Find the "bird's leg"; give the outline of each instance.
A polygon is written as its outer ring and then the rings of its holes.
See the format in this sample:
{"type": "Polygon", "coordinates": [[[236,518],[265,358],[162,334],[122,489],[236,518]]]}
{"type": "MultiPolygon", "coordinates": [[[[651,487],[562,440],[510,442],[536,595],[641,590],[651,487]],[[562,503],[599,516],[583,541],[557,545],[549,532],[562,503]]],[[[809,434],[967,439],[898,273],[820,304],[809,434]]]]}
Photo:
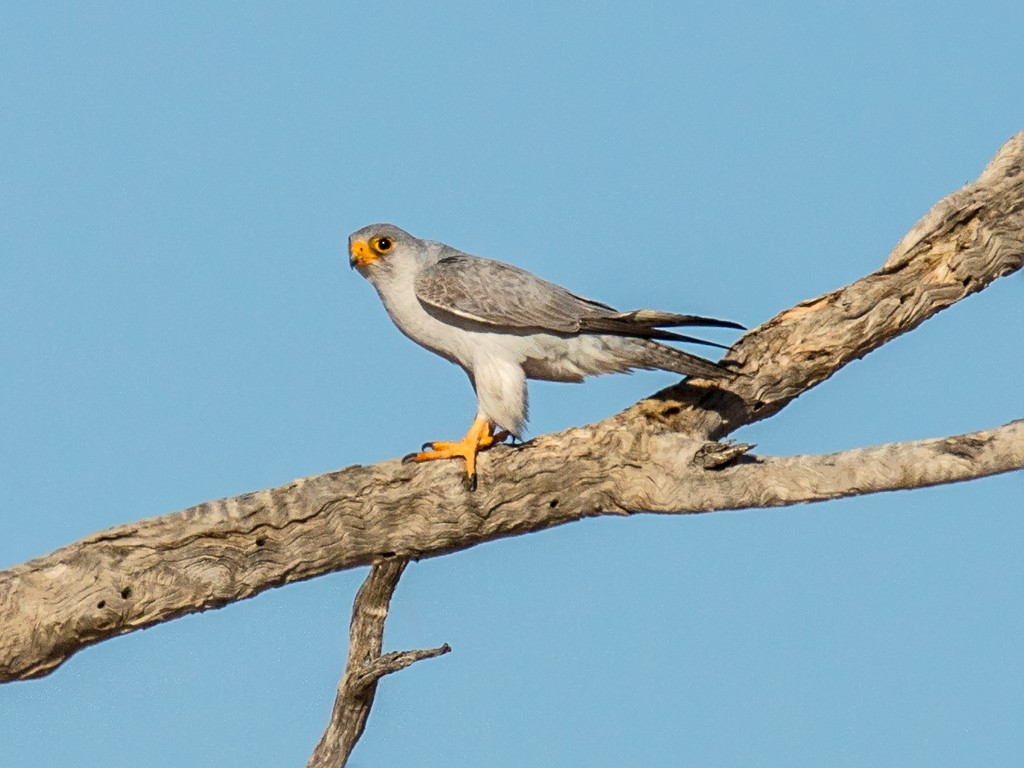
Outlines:
{"type": "Polygon", "coordinates": [[[426,442],[420,452],[406,456],[403,461],[421,462],[439,459],[462,457],[466,462],[466,487],[470,490],[476,490],[476,456],[478,452],[504,440],[509,435],[504,430],[495,434],[495,426],[485,419],[478,416],[463,439],[458,442],[426,442]]]}

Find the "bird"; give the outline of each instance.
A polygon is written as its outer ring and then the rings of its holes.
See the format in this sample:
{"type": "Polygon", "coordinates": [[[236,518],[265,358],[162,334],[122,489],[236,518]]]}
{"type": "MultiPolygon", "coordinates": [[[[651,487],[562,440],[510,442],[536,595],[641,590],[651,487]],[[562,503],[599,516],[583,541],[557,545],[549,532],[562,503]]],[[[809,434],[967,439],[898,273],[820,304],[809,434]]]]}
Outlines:
{"type": "Polygon", "coordinates": [[[441,242],[419,239],[392,224],[380,223],[361,228],[349,236],[349,263],[374,286],[392,322],[411,340],[464,369],[477,395],[477,413],[466,435],[460,441],[424,443],[420,451],[404,457],[408,463],[461,457],[465,462],[464,485],[469,490],[477,489],[477,453],[511,437],[521,440],[528,418],[527,379],[577,383],[597,374],[660,369],[720,383],[737,375],[726,367],[660,342],[667,341],[697,343],[726,349],[722,345],[670,331],[665,327],[698,326],[746,330],[737,322],[644,309],[621,312],[604,303],[580,296],[514,265],[465,253],[441,242]]]}

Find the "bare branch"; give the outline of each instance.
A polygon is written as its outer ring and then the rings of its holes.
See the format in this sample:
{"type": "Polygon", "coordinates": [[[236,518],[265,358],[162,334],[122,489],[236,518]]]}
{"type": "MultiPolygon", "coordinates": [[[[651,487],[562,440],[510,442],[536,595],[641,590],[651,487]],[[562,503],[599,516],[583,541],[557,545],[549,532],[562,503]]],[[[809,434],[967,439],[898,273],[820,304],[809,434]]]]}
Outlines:
{"type": "Polygon", "coordinates": [[[443,655],[450,652],[452,647],[445,643],[436,648],[407,651],[398,651],[385,654],[364,668],[356,671],[353,680],[363,685],[368,679],[376,680],[386,675],[403,670],[418,661],[443,655]]]}
{"type": "Polygon", "coordinates": [[[714,473],[700,482],[670,486],[659,483],[654,494],[637,482],[634,498],[623,494],[623,503],[646,507],[653,512],[673,513],[775,507],[890,491],[915,489],[970,480],[1024,469],[1024,420],[1018,420],[998,428],[964,435],[918,441],[893,443],[830,454],[783,457],[743,456],[733,465],[714,473]]]}
{"type": "Polygon", "coordinates": [[[355,598],[350,629],[350,640],[347,664],[340,683],[329,724],[307,764],[311,768],[335,768],[345,765],[352,750],[363,732],[376,692],[377,683],[382,676],[401,670],[420,660],[441,655],[451,651],[447,644],[435,649],[399,652],[381,655],[384,627],[393,593],[408,561],[395,558],[374,565],[355,598]]]}
{"type": "Polygon", "coordinates": [[[746,334],[726,355],[744,375],[724,389],[708,392],[685,384],[669,387],[621,414],[627,420],[639,416],[656,419],[677,431],[700,433],[717,440],[743,425],[769,417],[804,392],[832,376],[835,372],[968,296],[987,287],[993,280],[1020,270],[1024,261],[1024,131],[1011,138],[990,162],[978,180],[938,202],[893,251],[881,269],[845,287],[800,303],[746,334]]]}
{"type": "Polygon", "coordinates": [[[384,557],[420,558],[445,554],[486,541],[548,528],[592,516],[643,512],[684,513],[788,504],[972,479],[1024,467],[1024,426],[1019,420],[998,429],[952,438],[863,449],[842,454],[777,459],[742,457],[732,466],[709,470],[703,466],[707,443],[669,432],[635,434],[598,425],[540,439],[533,448],[500,448],[483,457],[490,482],[475,493],[466,493],[458,482],[460,467],[450,465],[440,481],[394,461],[313,477],[284,487],[214,503],[106,532],[0,574],[0,681],[44,675],[85,645],[187,613],[248,597],[273,586],[374,562],[384,557]]]}
{"type": "Polygon", "coordinates": [[[1021,467],[1019,424],[952,440],[983,441],[987,448],[967,457],[932,447],[928,463],[938,462],[934,473],[910,471],[886,478],[879,464],[877,481],[843,485],[843,474],[824,471],[838,457],[820,457],[818,484],[800,488],[796,474],[812,470],[814,457],[752,461],[737,447],[705,447],[738,426],[768,416],[842,367],[994,280],[1021,268],[1024,252],[1024,132],[1009,141],[977,182],[943,200],[898,246],[883,269],[844,288],[792,308],[746,335],[729,354],[743,372],[725,392],[698,381],[676,386],[597,424],[540,437],[522,446],[494,448],[481,456],[481,490],[467,494],[458,481],[462,467],[446,462],[411,467],[392,461],[301,479],[281,487],[199,505],[185,511],[110,529],[0,574],[0,681],[40,677],[89,644],[187,614],[220,606],[290,582],[387,559],[433,556],[595,515],[649,511],[691,512],[773,505],[967,479],[1021,467]]]}

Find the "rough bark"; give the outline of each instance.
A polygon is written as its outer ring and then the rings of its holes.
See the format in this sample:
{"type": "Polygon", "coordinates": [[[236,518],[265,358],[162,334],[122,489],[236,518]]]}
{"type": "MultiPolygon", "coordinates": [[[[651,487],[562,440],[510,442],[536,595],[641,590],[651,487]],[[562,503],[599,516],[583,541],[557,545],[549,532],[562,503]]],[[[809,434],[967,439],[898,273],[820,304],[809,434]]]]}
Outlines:
{"type": "Polygon", "coordinates": [[[755,458],[744,454],[745,447],[713,444],[743,424],[766,418],[844,366],[1022,265],[1024,246],[1024,132],[1004,146],[977,181],[943,200],[904,238],[880,270],[845,287],[793,307],[745,335],[726,355],[741,375],[721,390],[692,379],[663,391],[600,423],[538,438],[522,446],[494,448],[480,458],[480,490],[468,494],[459,481],[461,469],[454,461],[408,467],[394,460],[298,480],[282,487],[199,505],[185,511],[110,529],[0,574],[0,682],[45,675],[84,646],[189,613],[217,607],[285,583],[387,559],[435,556],[501,537],[542,529],[589,516],[650,511],[679,513],[770,506],[957,481],[1024,467],[1021,422],[967,436],[882,447],[821,457],[755,458]]]}
{"type": "Polygon", "coordinates": [[[307,763],[308,768],[335,768],[345,765],[352,750],[363,732],[375,695],[378,681],[383,676],[403,669],[420,660],[449,653],[450,647],[446,644],[434,649],[394,652],[382,655],[383,633],[391,598],[408,561],[396,558],[384,561],[374,566],[358,592],[353,607],[347,665],[339,687],[329,724],[307,763]]]}
{"type": "Polygon", "coordinates": [[[744,375],[726,389],[707,393],[683,384],[668,388],[620,414],[626,421],[641,415],[664,421],[670,428],[719,439],[741,426],[772,416],[803,392],[830,378],[840,368],[914,328],[938,312],[987,287],[993,280],[1020,270],[1024,256],[1024,131],[1006,142],[976,181],[947,196],[916,224],[891,253],[880,270],[842,288],[795,305],[745,335],[726,355],[744,375]]]}

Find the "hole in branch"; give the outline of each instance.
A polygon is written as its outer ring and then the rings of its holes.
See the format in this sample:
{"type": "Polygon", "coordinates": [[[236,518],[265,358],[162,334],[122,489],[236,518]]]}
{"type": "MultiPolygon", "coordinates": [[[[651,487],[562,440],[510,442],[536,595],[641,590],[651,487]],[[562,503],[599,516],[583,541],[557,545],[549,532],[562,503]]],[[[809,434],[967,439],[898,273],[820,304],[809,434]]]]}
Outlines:
{"type": "Polygon", "coordinates": [[[266,544],[266,540],[264,537],[260,537],[255,540],[256,547],[262,547],[266,544]]]}
{"type": "Polygon", "coordinates": [[[105,600],[102,600],[98,602],[97,607],[98,609],[102,609],[104,608],[106,604],[105,600]]]}
{"type": "Polygon", "coordinates": [[[558,499],[553,499],[549,502],[549,507],[552,509],[558,508],[557,507],[559,503],[558,499]]]}
{"type": "Polygon", "coordinates": [[[126,587],[121,590],[120,594],[123,599],[127,599],[131,596],[132,592],[131,587],[126,587]]]}

